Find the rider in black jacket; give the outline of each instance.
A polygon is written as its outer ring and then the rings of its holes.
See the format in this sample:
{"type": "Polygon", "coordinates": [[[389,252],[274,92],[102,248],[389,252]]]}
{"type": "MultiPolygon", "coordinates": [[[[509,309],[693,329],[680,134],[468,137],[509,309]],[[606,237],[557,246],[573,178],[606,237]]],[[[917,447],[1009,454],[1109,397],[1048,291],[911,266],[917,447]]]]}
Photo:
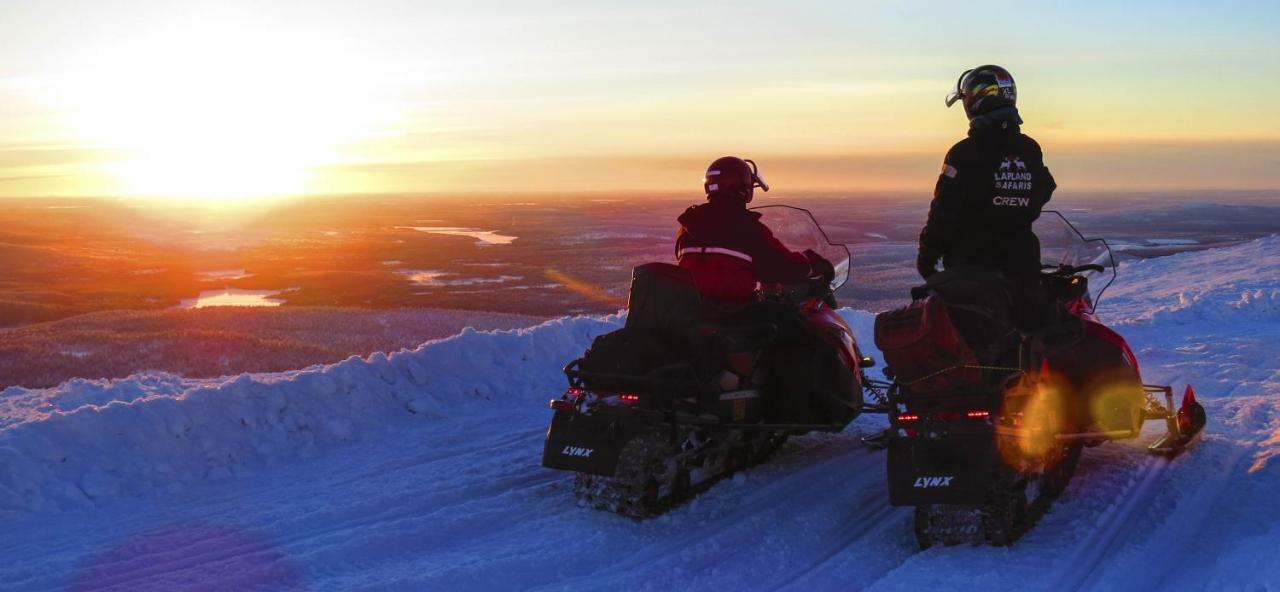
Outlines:
{"type": "Polygon", "coordinates": [[[965,72],[958,80],[956,88],[947,99],[948,107],[961,100],[970,122],[968,137],[955,144],[946,155],[936,186],[927,221],[919,237],[917,271],[926,279],[935,273],[939,258],[945,268],[974,267],[998,270],[1010,279],[1035,277],[1039,272],[1039,242],[1031,228],[1057,185],[1044,163],[1040,147],[1032,138],[1020,132],[1021,119],[1016,107],[1016,87],[1010,74],[1000,66],[986,65],[965,72]]]}

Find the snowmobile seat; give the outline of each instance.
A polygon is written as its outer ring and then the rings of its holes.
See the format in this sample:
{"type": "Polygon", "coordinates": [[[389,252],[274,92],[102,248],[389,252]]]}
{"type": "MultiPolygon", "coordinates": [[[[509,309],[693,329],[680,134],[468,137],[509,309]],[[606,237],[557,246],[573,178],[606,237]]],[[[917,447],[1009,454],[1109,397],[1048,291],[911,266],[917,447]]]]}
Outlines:
{"type": "Polygon", "coordinates": [[[974,350],[984,364],[1000,364],[1010,349],[1017,349],[1012,336],[1017,334],[1013,317],[1015,301],[1008,279],[997,270],[979,267],[960,267],[945,270],[931,276],[925,285],[913,289],[913,295],[935,295],[944,301],[948,310],[948,320],[953,323],[966,344],[974,350]]]}
{"type": "Polygon", "coordinates": [[[950,267],[931,275],[924,285],[918,286],[911,289],[912,300],[926,297],[929,293],[941,293],[956,301],[966,300],[965,296],[980,292],[989,290],[991,286],[1002,286],[1005,282],[1005,276],[997,270],[984,267],[950,267]]]}
{"type": "Polygon", "coordinates": [[[665,263],[649,263],[634,267],[628,302],[627,328],[634,329],[651,330],[667,334],[684,334],[699,321],[701,310],[701,299],[690,272],[678,266],[665,263]]]}

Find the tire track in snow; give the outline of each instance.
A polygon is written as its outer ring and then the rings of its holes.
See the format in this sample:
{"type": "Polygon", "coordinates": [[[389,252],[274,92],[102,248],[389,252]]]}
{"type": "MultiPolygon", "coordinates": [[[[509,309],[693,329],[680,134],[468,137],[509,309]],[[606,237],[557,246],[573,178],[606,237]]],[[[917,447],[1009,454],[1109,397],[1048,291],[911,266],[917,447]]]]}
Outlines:
{"type": "Polygon", "coordinates": [[[802,580],[830,561],[843,551],[873,532],[878,533],[893,522],[898,509],[887,504],[887,492],[875,490],[859,498],[859,510],[848,516],[833,537],[824,544],[813,562],[807,564],[778,578],[777,583],[766,587],[770,590],[805,589],[802,580]]]}
{"type": "MultiPolygon", "coordinates": [[[[302,515],[281,511],[282,519],[274,519],[271,513],[262,517],[267,521],[252,525],[252,529],[287,534],[270,538],[275,551],[302,544],[311,553],[340,549],[355,540],[367,540],[389,530],[387,525],[405,520],[429,522],[433,516],[453,511],[457,506],[484,502],[544,486],[560,479],[560,475],[544,473],[538,466],[522,467],[515,472],[485,471],[455,473],[456,477],[434,485],[430,490],[400,489],[347,506],[327,505],[302,515]],[[299,528],[309,522],[313,527],[299,528]],[[485,481],[477,487],[476,480],[485,481]]],[[[157,546],[153,551],[94,566],[103,576],[94,579],[95,589],[165,589],[157,579],[169,580],[189,570],[205,574],[224,565],[234,565],[269,552],[256,545],[219,547],[216,540],[204,539],[157,546]]],[[[532,445],[541,430],[522,430],[518,436],[507,434],[488,440],[479,439],[465,448],[449,449],[443,453],[424,455],[395,464],[401,469],[413,467],[423,468],[447,458],[473,466],[507,463],[508,457],[494,455],[494,444],[520,445],[520,450],[532,445]],[[467,462],[469,458],[480,457],[480,462],[467,462]]],[[[277,487],[259,488],[245,496],[244,492],[201,507],[208,510],[182,517],[184,523],[226,524],[235,522],[244,507],[260,502],[267,507],[289,497],[293,488],[283,491],[277,487]]],[[[30,576],[16,581],[22,590],[60,590],[64,586],[50,582],[48,570],[27,566],[30,576]]],[[[137,528],[138,534],[127,538],[145,537],[163,524],[142,524],[137,528]]],[[[478,529],[498,530],[510,526],[502,523],[479,523],[478,529]]],[[[365,477],[396,471],[368,471],[366,466],[365,477]]],[[[351,484],[366,479],[346,479],[332,483],[351,484]]],[[[67,544],[84,548],[84,542],[68,540],[67,544]]],[[[370,493],[381,493],[377,487],[369,483],[370,493]]],[[[308,490],[306,484],[299,484],[299,489],[308,490]]]]}
{"type": "MultiPolygon", "coordinates": [[[[1143,556],[1148,560],[1137,562],[1144,565],[1159,564],[1179,566],[1179,560],[1197,540],[1193,535],[1205,531],[1200,527],[1210,518],[1207,509],[1215,503],[1232,483],[1231,476],[1241,464],[1250,449],[1236,446],[1223,453],[1215,453],[1214,441],[1207,432],[1189,449],[1177,458],[1151,457],[1142,466],[1139,480],[1114,497],[1125,500],[1117,506],[1112,506],[1098,522],[1098,536],[1088,537],[1078,545],[1066,563],[1071,569],[1064,569],[1049,590],[1095,588],[1105,571],[1104,564],[1116,560],[1120,554],[1143,556]],[[1195,484],[1192,488],[1176,492],[1173,511],[1162,514],[1145,539],[1162,541],[1157,545],[1142,544],[1133,550],[1124,550],[1124,536],[1138,520],[1149,518],[1140,514],[1174,478],[1171,468],[1175,465],[1190,472],[1195,484]]],[[[1151,584],[1150,577],[1143,576],[1141,584],[1151,584]]],[[[1162,575],[1166,580],[1176,567],[1162,575]]]]}
{"type": "Polygon", "coordinates": [[[472,440],[466,442],[458,443],[448,448],[435,448],[429,453],[410,458],[404,458],[389,462],[385,462],[363,473],[355,475],[336,484],[343,485],[381,476],[410,468],[414,468],[453,459],[459,455],[474,451],[481,446],[490,450],[507,448],[515,444],[521,443],[535,435],[545,433],[545,427],[515,432],[488,442],[477,442],[475,438],[462,434],[452,434],[459,438],[472,440]]]}
{"type": "MultiPolygon", "coordinates": [[[[446,448],[431,446],[432,452],[410,459],[402,459],[394,463],[385,463],[376,469],[345,480],[330,482],[329,486],[347,485],[408,468],[422,468],[471,454],[484,454],[492,449],[518,443],[541,433],[541,429],[521,430],[516,435],[506,434],[492,440],[476,439],[471,442],[446,448]]],[[[234,507],[249,499],[279,496],[279,483],[269,481],[258,483],[246,478],[256,473],[274,470],[266,467],[213,485],[235,485],[234,493],[202,498],[200,507],[208,511],[184,515],[184,520],[189,522],[224,523],[229,521],[227,515],[236,513],[234,507]],[[245,484],[252,484],[252,488],[244,489],[245,484]]],[[[39,550],[41,555],[55,555],[84,547],[84,541],[57,535],[52,531],[49,537],[25,540],[13,545],[0,546],[0,554],[7,556],[30,556],[26,549],[39,550]]],[[[130,522],[115,521],[112,529],[115,533],[145,531],[154,517],[145,515],[141,520],[130,522]]],[[[450,439],[461,434],[441,434],[439,439],[450,439]]],[[[335,455],[327,455],[320,462],[325,462],[335,455]]],[[[192,488],[191,494],[198,492],[202,488],[192,488]]],[[[339,451],[338,455],[347,454],[352,451],[339,451]]],[[[123,503],[137,503],[137,500],[128,500],[123,503]]],[[[429,440],[425,444],[435,444],[429,440]]]]}
{"type": "MultiPolygon", "coordinates": [[[[286,536],[272,537],[272,549],[264,549],[258,544],[224,547],[216,545],[216,540],[203,539],[175,547],[163,546],[154,552],[132,556],[121,562],[101,564],[94,567],[111,575],[95,579],[95,589],[114,590],[162,589],[148,585],[158,578],[171,579],[185,571],[195,569],[199,573],[220,572],[219,566],[244,564],[246,559],[267,556],[293,544],[324,542],[323,548],[310,550],[316,552],[348,546],[353,539],[363,539],[368,543],[370,536],[357,536],[364,533],[398,536],[387,525],[405,520],[428,521],[435,514],[452,511],[455,505],[436,505],[426,498],[417,498],[417,503],[375,504],[379,511],[343,516],[349,519],[337,523],[321,521],[325,526],[307,529],[273,528],[269,530],[289,532],[286,536]],[[212,546],[212,551],[190,553],[191,549],[212,546]],[[432,512],[416,513],[419,507],[432,508],[432,512]],[[331,537],[337,540],[331,544],[324,540],[331,537]]],[[[523,490],[539,487],[555,480],[555,476],[525,475],[517,485],[513,480],[492,484],[487,495],[465,496],[460,504],[482,502],[523,490]]],[[[490,523],[489,528],[496,531],[510,526],[506,524],[490,523]]]]}
{"type": "Polygon", "coordinates": [[[1115,495],[1115,499],[1123,499],[1121,503],[1109,507],[1095,524],[1096,528],[1093,535],[1084,537],[1068,555],[1061,559],[1062,569],[1045,589],[1050,590],[1079,590],[1084,588],[1097,573],[1102,563],[1111,556],[1129,526],[1137,517],[1138,509],[1146,506],[1157,483],[1165,473],[1170,463],[1169,459],[1161,457],[1147,459],[1131,485],[1115,495]]]}
{"type": "MultiPolygon", "coordinates": [[[[766,485],[743,496],[743,503],[735,505],[733,509],[696,529],[679,532],[678,538],[671,539],[668,533],[654,533],[664,538],[661,545],[648,545],[643,551],[628,555],[626,559],[575,577],[558,581],[554,585],[539,587],[534,590],[558,590],[586,587],[592,589],[606,587],[602,574],[610,574],[613,580],[622,579],[621,586],[625,588],[629,578],[667,556],[680,556],[685,549],[704,544],[720,533],[746,524],[746,518],[756,517],[785,508],[795,499],[803,496],[813,480],[814,475],[835,471],[858,474],[864,469],[883,462],[884,456],[861,445],[816,462],[791,473],[770,475],[766,485]],[[858,454],[856,461],[852,466],[847,464],[851,454],[858,454]]],[[[761,478],[758,473],[759,468],[778,468],[776,457],[749,472],[756,478],[761,478]]],[[[667,515],[678,520],[682,510],[688,509],[689,502],[667,515]]],[[[788,456],[802,457],[815,451],[811,448],[797,451],[788,456]]],[[[723,486],[723,482],[701,495],[705,496],[723,486]]],[[[873,485],[879,480],[870,479],[873,485]]]]}
{"type": "MultiPolygon", "coordinates": [[[[1214,506],[1222,501],[1225,492],[1239,485],[1232,478],[1251,449],[1243,447],[1233,447],[1223,459],[1210,459],[1201,454],[1199,458],[1185,460],[1207,467],[1206,474],[1196,481],[1196,486],[1178,496],[1177,505],[1150,538],[1162,542],[1159,546],[1144,545],[1129,554],[1139,556],[1132,563],[1151,565],[1163,564],[1170,566],[1154,583],[1150,577],[1144,578],[1142,583],[1158,589],[1175,589],[1180,586],[1191,587],[1191,578],[1178,578],[1174,576],[1192,569],[1196,576],[1203,576],[1203,557],[1195,556],[1191,550],[1194,545],[1205,543],[1201,536],[1230,537],[1224,530],[1206,527],[1214,506]]],[[[1209,444],[1202,439],[1201,445],[1209,444]]]]}

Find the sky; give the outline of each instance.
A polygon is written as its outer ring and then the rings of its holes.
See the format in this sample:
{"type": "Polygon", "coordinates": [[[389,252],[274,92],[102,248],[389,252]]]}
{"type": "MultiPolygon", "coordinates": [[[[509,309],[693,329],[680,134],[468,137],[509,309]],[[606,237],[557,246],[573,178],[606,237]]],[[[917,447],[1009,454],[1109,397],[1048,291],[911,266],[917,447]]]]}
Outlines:
{"type": "Polygon", "coordinates": [[[1275,2],[903,2],[810,1],[725,3],[648,1],[468,2],[64,2],[0,3],[0,196],[115,196],[235,201],[287,194],[618,191],[700,192],[704,165],[727,153],[756,159],[776,191],[931,191],[943,153],[967,129],[961,107],[944,108],[943,98],[963,70],[984,63],[1002,64],[1016,76],[1025,131],[1040,142],[1062,191],[1266,190],[1280,188],[1280,9],[1275,2]]]}

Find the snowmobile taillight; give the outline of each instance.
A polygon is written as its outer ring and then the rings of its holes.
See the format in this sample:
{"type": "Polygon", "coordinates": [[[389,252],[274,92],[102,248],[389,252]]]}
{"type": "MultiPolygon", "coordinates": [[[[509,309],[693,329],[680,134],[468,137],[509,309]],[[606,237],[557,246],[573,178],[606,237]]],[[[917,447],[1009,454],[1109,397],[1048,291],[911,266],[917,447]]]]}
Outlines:
{"type": "Polygon", "coordinates": [[[985,419],[989,417],[990,413],[988,410],[971,410],[966,413],[966,416],[971,419],[985,419]]]}
{"type": "Polygon", "coordinates": [[[549,402],[550,409],[561,411],[571,411],[575,409],[575,402],[573,401],[562,399],[554,399],[549,402]]]}
{"type": "Polygon", "coordinates": [[[578,400],[584,393],[583,389],[576,387],[569,387],[561,398],[551,400],[549,405],[551,409],[562,411],[570,411],[576,408],[578,400]]]}
{"type": "Polygon", "coordinates": [[[912,413],[905,413],[897,415],[896,419],[900,423],[908,423],[915,422],[919,420],[919,415],[912,413]]]}
{"type": "Polygon", "coordinates": [[[637,404],[641,398],[638,394],[630,393],[626,393],[618,395],[618,400],[620,404],[629,406],[637,404]]]}

